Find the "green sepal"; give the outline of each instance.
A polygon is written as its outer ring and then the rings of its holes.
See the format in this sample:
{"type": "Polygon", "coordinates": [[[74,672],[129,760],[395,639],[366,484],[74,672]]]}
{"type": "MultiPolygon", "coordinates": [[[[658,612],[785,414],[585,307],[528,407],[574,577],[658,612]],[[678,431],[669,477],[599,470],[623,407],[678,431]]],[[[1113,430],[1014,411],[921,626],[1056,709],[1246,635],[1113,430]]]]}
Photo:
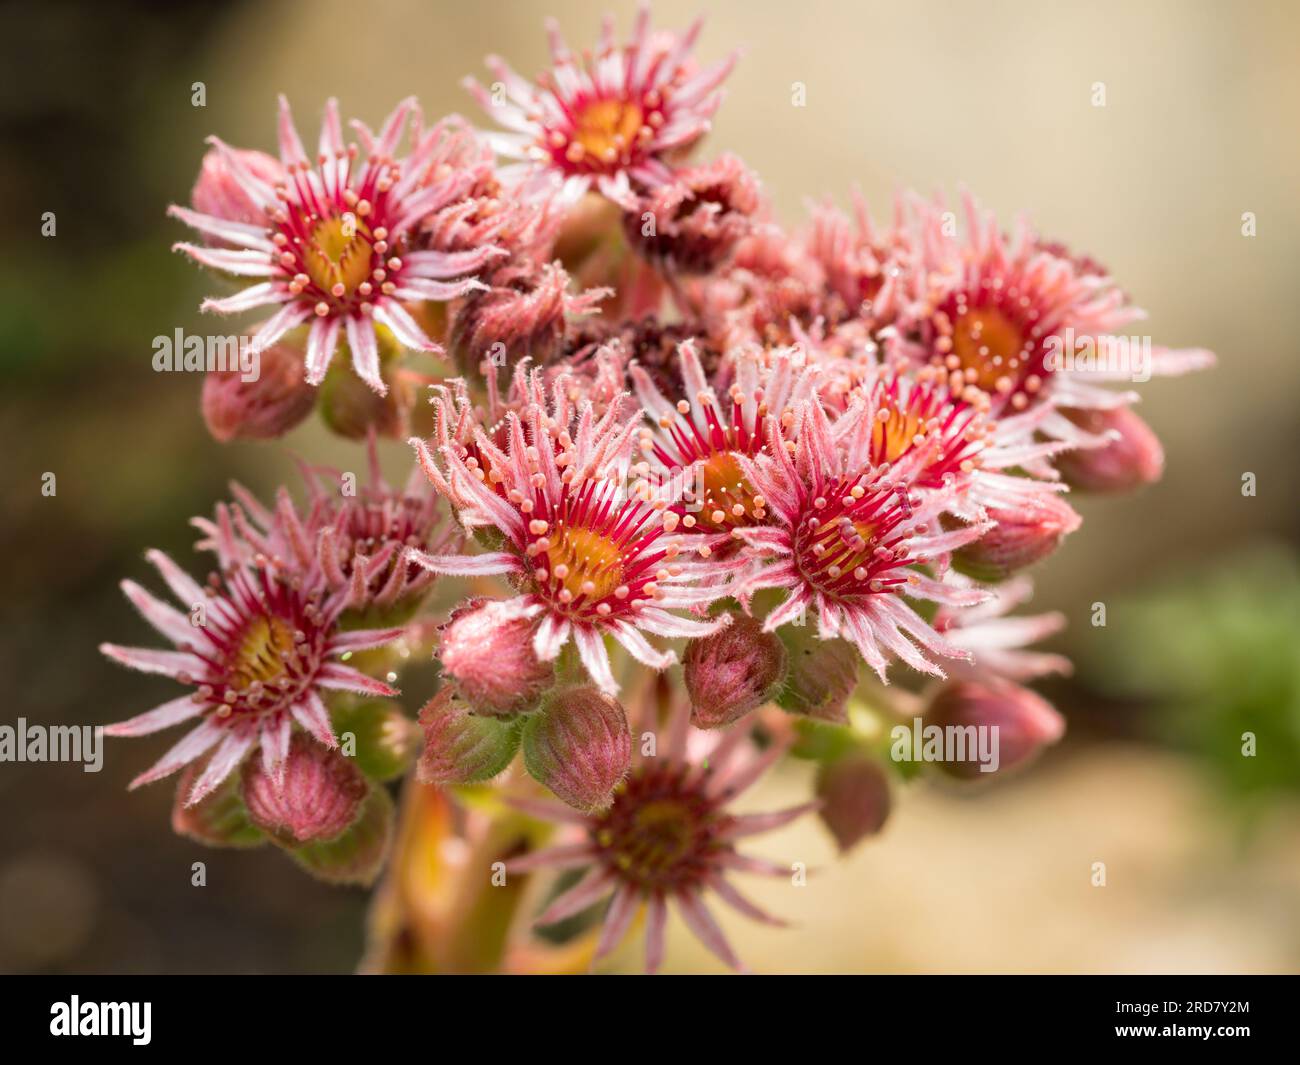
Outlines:
{"type": "Polygon", "coordinates": [[[384,787],[373,785],[357,818],[349,828],[333,840],[314,842],[286,849],[292,858],[314,877],[328,883],[368,886],[374,882],[382,869],[390,847],[395,817],[393,802],[384,787]]]}

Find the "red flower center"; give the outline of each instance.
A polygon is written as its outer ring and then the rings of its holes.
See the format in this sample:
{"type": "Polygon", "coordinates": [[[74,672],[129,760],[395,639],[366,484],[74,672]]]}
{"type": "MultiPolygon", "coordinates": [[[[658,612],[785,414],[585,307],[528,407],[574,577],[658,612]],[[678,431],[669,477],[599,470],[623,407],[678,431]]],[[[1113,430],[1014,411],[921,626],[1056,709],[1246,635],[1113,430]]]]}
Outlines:
{"type": "Polygon", "coordinates": [[[824,594],[841,598],[889,592],[909,582],[904,568],[918,560],[909,557],[907,535],[895,532],[910,513],[911,501],[887,485],[864,487],[858,478],[838,481],[824,487],[794,531],[793,542],[795,563],[808,583],[824,594]]]}
{"type": "Polygon", "coordinates": [[[687,783],[687,767],[671,765],[648,765],[636,769],[616,791],[609,809],[598,816],[590,832],[601,861],[619,877],[647,892],[677,893],[703,882],[716,855],[727,846],[719,838],[728,821],[698,785],[687,783]]]}

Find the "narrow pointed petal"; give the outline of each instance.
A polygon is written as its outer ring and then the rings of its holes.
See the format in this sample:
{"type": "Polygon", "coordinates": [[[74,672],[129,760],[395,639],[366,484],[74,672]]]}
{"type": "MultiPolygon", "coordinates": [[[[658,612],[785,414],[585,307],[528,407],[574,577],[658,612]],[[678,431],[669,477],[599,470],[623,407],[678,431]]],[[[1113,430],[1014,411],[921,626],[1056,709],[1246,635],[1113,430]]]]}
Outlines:
{"type": "Polygon", "coordinates": [[[371,695],[388,697],[399,693],[396,689],[357,670],[337,663],[329,663],[321,667],[317,675],[317,680],[320,687],[324,688],[357,692],[371,695]]]}
{"type": "Polygon", "coordinates": [[[125,580],[120,583],[123,592],[140,613],[159,633],[178,646],[195,643],[203,637],[202,630],[190,623],[187,617],[159,600],[133,581],[125,580]]]}
{"type": "Polygon", "coordinates": [[[507,861],[505,865],[506,873],[521,873],[543,868],[562,870],[581,867],[591,864],[594,856],[591,846],[585,842],[547,847],[507,861]]]}
{"type": "Polygon", "coordinates": [[[136,777],[128,786],[131,790],[166,777],[199,758],[216,745],[227,735],[227,730],[206,719],[177,743],[150,769],[136,777]]]}
{"type": "Polygon", "coordinates": [[[326,747],[335,748],[338,744],[329,712],[319,695],[312,691],[304,702],[294,707],[291,715],[305,730],[326,747]]]}
{"type": "Polygon", "coordinates": [[[408,349],[436,353],[442,350],[438,345],[428,338],[408,312],[395,301],[385,300],[375,306],[374,315],[375,320],[390,329],[399,342],[408,349]]]}
{"type": "Polygon", "coordinates": [[[577,884],[555,899],[534,922],[538,926],[544,926],[556,923],[574,915],[594,904],[610,891],[612,880],[604,869],[599,867],[593,869],[577,884]]]}
{"type": "Polygon", "coordinates": [[[624,884],[613,894],[606,914],[594,955],[598,959],[604,957],[623,940],[636,914],[640,901],[640,894],[631,884],[624,884]]]}
{"type": "Polygon", "coordinates": [[[207,668],[205,662],[189,653],[142,648],[130,648],[103,642],[100,646],[100,652],[128,667],[144,672],[176,678],[182,675],[202,676],[207,668]]]}
{"type": "Polygon", "coordinates": [[[722,876],[715,876],[710,881],[710,886],[717,895],[739,912],[752,919],[776,927],[788,927],[789,923],[766,912],[746,898],[722,876]]]}
{"type": "Polygon", "coordinates": [[[205,707],[203,703],[195,701],[191,695],[185,695],[172,700],[146,712],[124,721],[105,726],[104,731],[107,736],[135,737],[155,733],[202,714],[205,707]]]}
{"type": "Polygon", "coordinates": [[[309,331],[305,365],[307,383],[317,386],[323,382],[336,349],[341,323],[337,317],[316,320],[309,331]]]}
{"type": "Polygon", "coordinates": [[[645,969],[648,974],[655,974],[662,964],[665,952],[667,907],[662,896],[652,895],[647,904],[645,969]]]}
{"type": "Polygon", "coordinates": [[[348,317],[345,324],[348,344],[352,354],[353,367],[360,378],[378,394],[382,396],[387,394],[387,387],[381,376],[377,340],[371,321],[354,317],[348,317]]]}
{"type": "Polygon", "coordinates": [[[255,740],[255,733],[250,732],[228,733],[216,750],[185,801],[186,806],[196,805],[213,792],[236,768],[253,745],[255,740]]]}
{"type": "Polygon", "coordinates": [[[741,970],[743,966],[733,951],[717,923],[697,894],[688,894],[677,899],[678,911],[697,938],[717,957],[734,970],[741,970]]]}

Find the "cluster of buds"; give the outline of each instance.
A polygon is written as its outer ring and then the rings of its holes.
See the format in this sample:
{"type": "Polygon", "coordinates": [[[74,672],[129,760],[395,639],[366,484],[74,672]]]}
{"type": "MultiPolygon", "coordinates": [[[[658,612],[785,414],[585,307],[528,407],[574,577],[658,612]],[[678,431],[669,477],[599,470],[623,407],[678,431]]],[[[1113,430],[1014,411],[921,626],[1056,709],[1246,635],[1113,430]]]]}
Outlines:
{"type": "MultiPolygon", "coordinates": [[[[1119,331],[1142,315],[1104,269],[1020,225],[1010,234],[966,195],[964,227],[943,204],[903,192],[883,225],[857,196],[851,215],[823,202],[794,230],[776,221],[757,177],[734,155],[698,159],[735,56],[701,67],[691,58],[701,29],[654,34],[644,10],[624,43],[608,19],[595,46],[572,52],[552,25],[553,70],[532,82],[491,58],[494,91],[467,82],[498,131],[487,133],[454,116],[428,126],[413,99],[346,143],[336,103],[326,103],[318,153],[309,157],[282,100],[278,158],[212,140],[189,206],[171,209],[201,240],[176,247],[236,287],[203,308],[224,315],[266,306],[272,316],[250,330],[262,377],[214,376],[204,388],[203,413],[216,439],[279,437],[318,407],[329,428],[370,441],[370,486],[339,496],[337,471],[308,468],[305,504],[282,488],[268,507],[243,487],[198,526],[218,566],[205,586],[158,552],[150,555],[181,611],[126,581],[127,596],[176,649],[103,648],[110,657],[194,690],[108,731],[137,736],[188,720],[199,724],[136,783],[185,770],[173,824],[210,844],[276,843],[318,876],[367,881],[380,869],[394,814],[385,783],[405,774],[463,809],[518,818],[508,875],[552,868],[586,870],[536,917],[550,926],[610,898],[594,955],[612,951],[644,910],[648,969],[661,965],[669,902],[714,954],[740,966],[703,898],[770,921],[730,883],[731,872],[784,873],[787,867],[740,854],[735,842],[816,811],[841,852],[882,831],[891,806],[891,777],[916,773],[880,752],[881,722],[999,738],[998,773],[1021,766],[1064,733],[1062,717],[1026,683],[1069,663],[1028,646],[1061,626],[1057,615],[1010,616],[1031,590],[1023,571],[1051,556],[1081,523],[1067,492],[1123,492],[1157,480],[1165,459],[1153,432],[1130,410],[1137,396],[1100,387],[1123,376],[1119,331]],[[773,814],[733,814],[729,801],[786,756],[818,761],[808,802],[773,814]],[[399,670],[432,656],[438,686],[413,721],[394,700],[399,670]],[[397,491],[378,472],[377,436],[408,438],[413,478],[397,491]],[[574,839],[536,848],[551,830],[574,839]]],[[[1147,349],[1143,377],[1208,365],[1208,352],[1147,349]]],[[[965,780],[991,768],[948,758],[935,770],[965,780]]]]}

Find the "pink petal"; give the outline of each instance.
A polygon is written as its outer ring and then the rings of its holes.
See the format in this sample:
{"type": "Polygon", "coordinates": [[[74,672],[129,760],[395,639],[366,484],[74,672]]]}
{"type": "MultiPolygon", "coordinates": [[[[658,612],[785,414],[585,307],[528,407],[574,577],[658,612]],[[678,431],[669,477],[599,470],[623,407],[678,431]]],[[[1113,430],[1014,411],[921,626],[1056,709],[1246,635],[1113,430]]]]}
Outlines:
{"type": "Polygon", "coordinates": [[[378,394],[382,396],[387,394],[387,387],[381,378],[377,341],[373,326],[370,321],[349,316],[345,322],[347,339],[352,355],[353,366],[358,376],[378,394]]]}
{"type": "Polygon", "coordinates": [[[125,595],[155,630],[178,646],[192,644],[204,636],[201,628],[191,624],[186,615],[163,603],[133,581],[123,580],[120,585],[125,595]]]}
{"type": "Polygon", "coordinates": [[[335,636],[330,642],[329,646],[331,654],[368,649],[384,645],[400,637],[406,630],[401,627],[385,629],[350,630],[335,636]]]}
{"type": "Polygon", "coordinates": [[[292,716],[303,728],[323,745],[329,748],[334,748],[338,746],[329,712],[322,700],[315,692],[311,692],[305,701],[292,709],[292,716]]]}
{"type": "Polygon", "coordinates": [[[228,733],[195,783],[184,805],[191,806],[200,802],[214,791],[234,770],[254,743],[254,735],[251,731],[235,733],[228,733]]]}
{"type": "Polygon", "coordinates": [[[323,319],[318,319],[312,325],[308,335],[305,366],[307,383],[317,386],[324,380],[333,356],[336,350],[341,320],[335,316],[323,319]]]}
{"type": "Polygon", "coordinates": [[[127,720],[106,726],[103,731],[109,736],[133,737],[151,734],[192,718],[202,713],[205,707],[203,703],[195,701],[191,695],[184,695],[127,720]]]}
{"type": "Polygon", "coordinates": [[[676,897],[678,910],[687,924],[698,939],[714,954],[732,969],[739,970],[743,968],[739,960],[735,955],[720,928],[697,894],[689,893],[676,897]]]}
{"type": "Polygon", "coordinates": [[[199,677],[205,675],[207,667],[203,661],[192,654],[144,648],[130,648],[103,642],[99,648],[102,653],[124,665],[140,671],[176,678],[183,674],[199,677]]]}
{"type": "Polygon", "coordinates": [[[595,867],[580,882],[557,897],[534,922],[538,927],[556,923],[574,915],[594,904],[609,891],[611,878],[608,872],[602,867],[595,867]]]}
{"type": "Polygon", "coordinates": [[[652,895],[648,901],[646,931],[646,948],[645,965],[647,973],[652,974],[658,971],[664,958],[666,933],[667,908],[662,896],[652,895]]]}
{"type": "Polygon", "coordinates": [[[145,557],[158,571],[172,592],[180,602],[188,606],[205,601],[206,597],[202,587],[164,553],[155,549],[147,551],[145,557]]]}
{"type": "Polygon", "coordinates": [[[227,735],[227,730],[210,719],[203,722],[174,745],[155,765],[132,781],[129,786],[131,790],[163,778],[202,756],[227,735]]]}
{"type": "Polygon", "coordinates": [[[505,864],[507,873],[520,873],[532,871],[541,868],[550,868],[560,870],[582,867],[590,864],[595,856],[590,844],[584,842],[543,848],[525,855],[508,860],[505,864]]]}
{"type": "Polygon", "coordinates": [[[710,879],[710,886],[717,895],[739,912],[759,922],[778,927],[788,927],[788,923],[769,914],[746,898],[732,885],[721,876],[716,876],[710,879]]]}
{"type": "Polygon", "coordinates": [[[329,689],[350,691],[379,696],[392,696],[399,693],[396,689],[350,667],[334,663],[327,663],[317,672],[317,681],[320,687],[329,689]]]}
{"type": "Polygon", "coordinates": [[[600,958],[606,955],[623,940],[638,909],[641,897],[638,891],[630,884],[622,884],[614,894],[605,916],[594,957],[600,958]]]}
{"type": "Polygon", "coordinates": [[[260,250],[244,249],[216,249],[184,242],[177,242],[172,247],[172,251],[180,251],[202,265],[236,276],[267,277],[275,273],[276,267],[268,253],[260,250]]]}
{"type": "MultiPolygon", "coordinates": [[[[442,349],[428,337],[404,308],[394,300],[383,300],[375,304],[373,314],[376,321],[390,329],[399,342],[408,349],[430,352],[440,352],[442,349]]],[[[436,284],[433,282],[421,282],[413,278],[408,284],[436,284]]],[[[468,289],[455,293],[459,295],[468,289]]]]}

